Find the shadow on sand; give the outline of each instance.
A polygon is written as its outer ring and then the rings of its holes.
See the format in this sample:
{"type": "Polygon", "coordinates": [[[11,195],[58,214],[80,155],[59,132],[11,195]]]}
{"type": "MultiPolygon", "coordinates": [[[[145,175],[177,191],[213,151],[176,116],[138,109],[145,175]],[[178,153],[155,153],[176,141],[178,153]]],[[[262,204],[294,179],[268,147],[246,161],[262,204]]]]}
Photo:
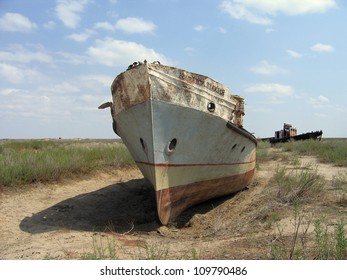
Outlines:
{"type": "MultiPolygon", "coordinates": [[[[127,182],[110,185],[96,191],[79,195],[60,202],[50,207],[23,219],[20,224],[20,229],[26,232],[34,234],[60,230],[70,230],[95,232],[100,231],[111,231],[122,233],[129,231],[143,231],[148,232],[157,230],[161,225],[158,219],[156,209],[155,194],[153,189],[146,179],[135,179],[127,182]]],[[[190,208],[185,211],[176,219],[176,227],[183,227],[191,218],[195,214],[202,214],[206,213],[229,198],[230,196],[214,199],[190,208]]]]}

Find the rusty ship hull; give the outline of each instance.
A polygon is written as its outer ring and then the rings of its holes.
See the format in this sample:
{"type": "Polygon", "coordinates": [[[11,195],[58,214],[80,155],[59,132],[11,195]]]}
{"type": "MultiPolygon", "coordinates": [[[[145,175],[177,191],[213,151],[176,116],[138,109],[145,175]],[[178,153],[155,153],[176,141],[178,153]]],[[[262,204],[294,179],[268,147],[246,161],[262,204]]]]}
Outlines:
{"type": "Polygon", "coordinates": [[[243,107],[244,103],[241,97],[230,94],[225,86],[207,77],[172,67],[156,64],[143,63],[130,68],[116,77],[111,88],[113,100],[111,107],[114,130],[121,138],[127,147],[145,178],[149,180],[153,186],[156,194],[157,210],[160,221],[164,225],[172,221],[187,208],[210,199],[239,191],[245,188],[251,182],[255,172],[256,150],[256,140],[253,135],[242,128],[243,107]]]}

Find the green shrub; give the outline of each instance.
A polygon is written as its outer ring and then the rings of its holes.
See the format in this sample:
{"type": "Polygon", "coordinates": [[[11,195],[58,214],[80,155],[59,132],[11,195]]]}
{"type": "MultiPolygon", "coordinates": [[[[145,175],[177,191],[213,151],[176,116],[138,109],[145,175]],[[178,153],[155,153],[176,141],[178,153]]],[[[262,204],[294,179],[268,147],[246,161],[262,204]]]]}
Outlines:
{"type": "Polygon", "coordinates": [[[280,167],[276,169],[273,178],[278,188],[277,197],[280,202],[285,203],[292,203],[310,195],[313,197],[316,194],[321,190],[325,182],[324,178],[318,174],[317,170],[311,170],[310,166],[302,168],[289,169],[285,167],[280,167]]]}
{"type": "Polygon", "coordinates": [[[346,252],[347,246],[347,239],[345,235],[345,231],[344,229],[345,223],[341,220],[335,227],[334,232],[329,232],[328,226],[324,224],[319,220],[315,221],[314,230],[315,236],[316,258],[319,259],[327,260],[332,259],[343,259],[347,256],[346,252]]]}

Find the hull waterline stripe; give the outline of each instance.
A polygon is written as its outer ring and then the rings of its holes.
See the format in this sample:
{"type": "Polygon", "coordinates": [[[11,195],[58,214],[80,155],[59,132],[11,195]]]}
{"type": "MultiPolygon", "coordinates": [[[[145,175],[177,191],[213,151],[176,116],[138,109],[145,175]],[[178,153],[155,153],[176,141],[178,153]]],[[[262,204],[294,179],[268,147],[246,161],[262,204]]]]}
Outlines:
{"type": "Polygon", "coordinates": [[[155,163],[139,161],[135,161],[136,163],[141,164],[153,166],[158,167],[176,167],[195,166],[227,166],[238,165],[254,163],[255,161],[256,160],[251,160],[253,161],[234,163],[228,163],[212,164],[214,163],[208,164],[175,164],[161,163],[155,164],[155,163]]]}

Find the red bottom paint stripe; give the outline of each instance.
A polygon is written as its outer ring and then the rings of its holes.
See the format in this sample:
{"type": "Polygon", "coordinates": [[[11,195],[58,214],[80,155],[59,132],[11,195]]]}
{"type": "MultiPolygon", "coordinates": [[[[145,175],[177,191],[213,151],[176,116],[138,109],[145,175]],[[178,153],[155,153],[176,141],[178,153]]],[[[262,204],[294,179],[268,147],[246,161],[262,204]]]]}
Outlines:
{"type": "Polygon", "coordinates": [[[226,163],[212,164],[214,163],[208,164],[175,164],[163,163],[159,163],[155,164],[155,163],[139,161],[135,161],[136,163],[141,164],[158,167],[176,167],[195,166],[227,166],[240,165],[253,163],[256,161],[254,160],[251,161],[234,163],[226,163]]]}

